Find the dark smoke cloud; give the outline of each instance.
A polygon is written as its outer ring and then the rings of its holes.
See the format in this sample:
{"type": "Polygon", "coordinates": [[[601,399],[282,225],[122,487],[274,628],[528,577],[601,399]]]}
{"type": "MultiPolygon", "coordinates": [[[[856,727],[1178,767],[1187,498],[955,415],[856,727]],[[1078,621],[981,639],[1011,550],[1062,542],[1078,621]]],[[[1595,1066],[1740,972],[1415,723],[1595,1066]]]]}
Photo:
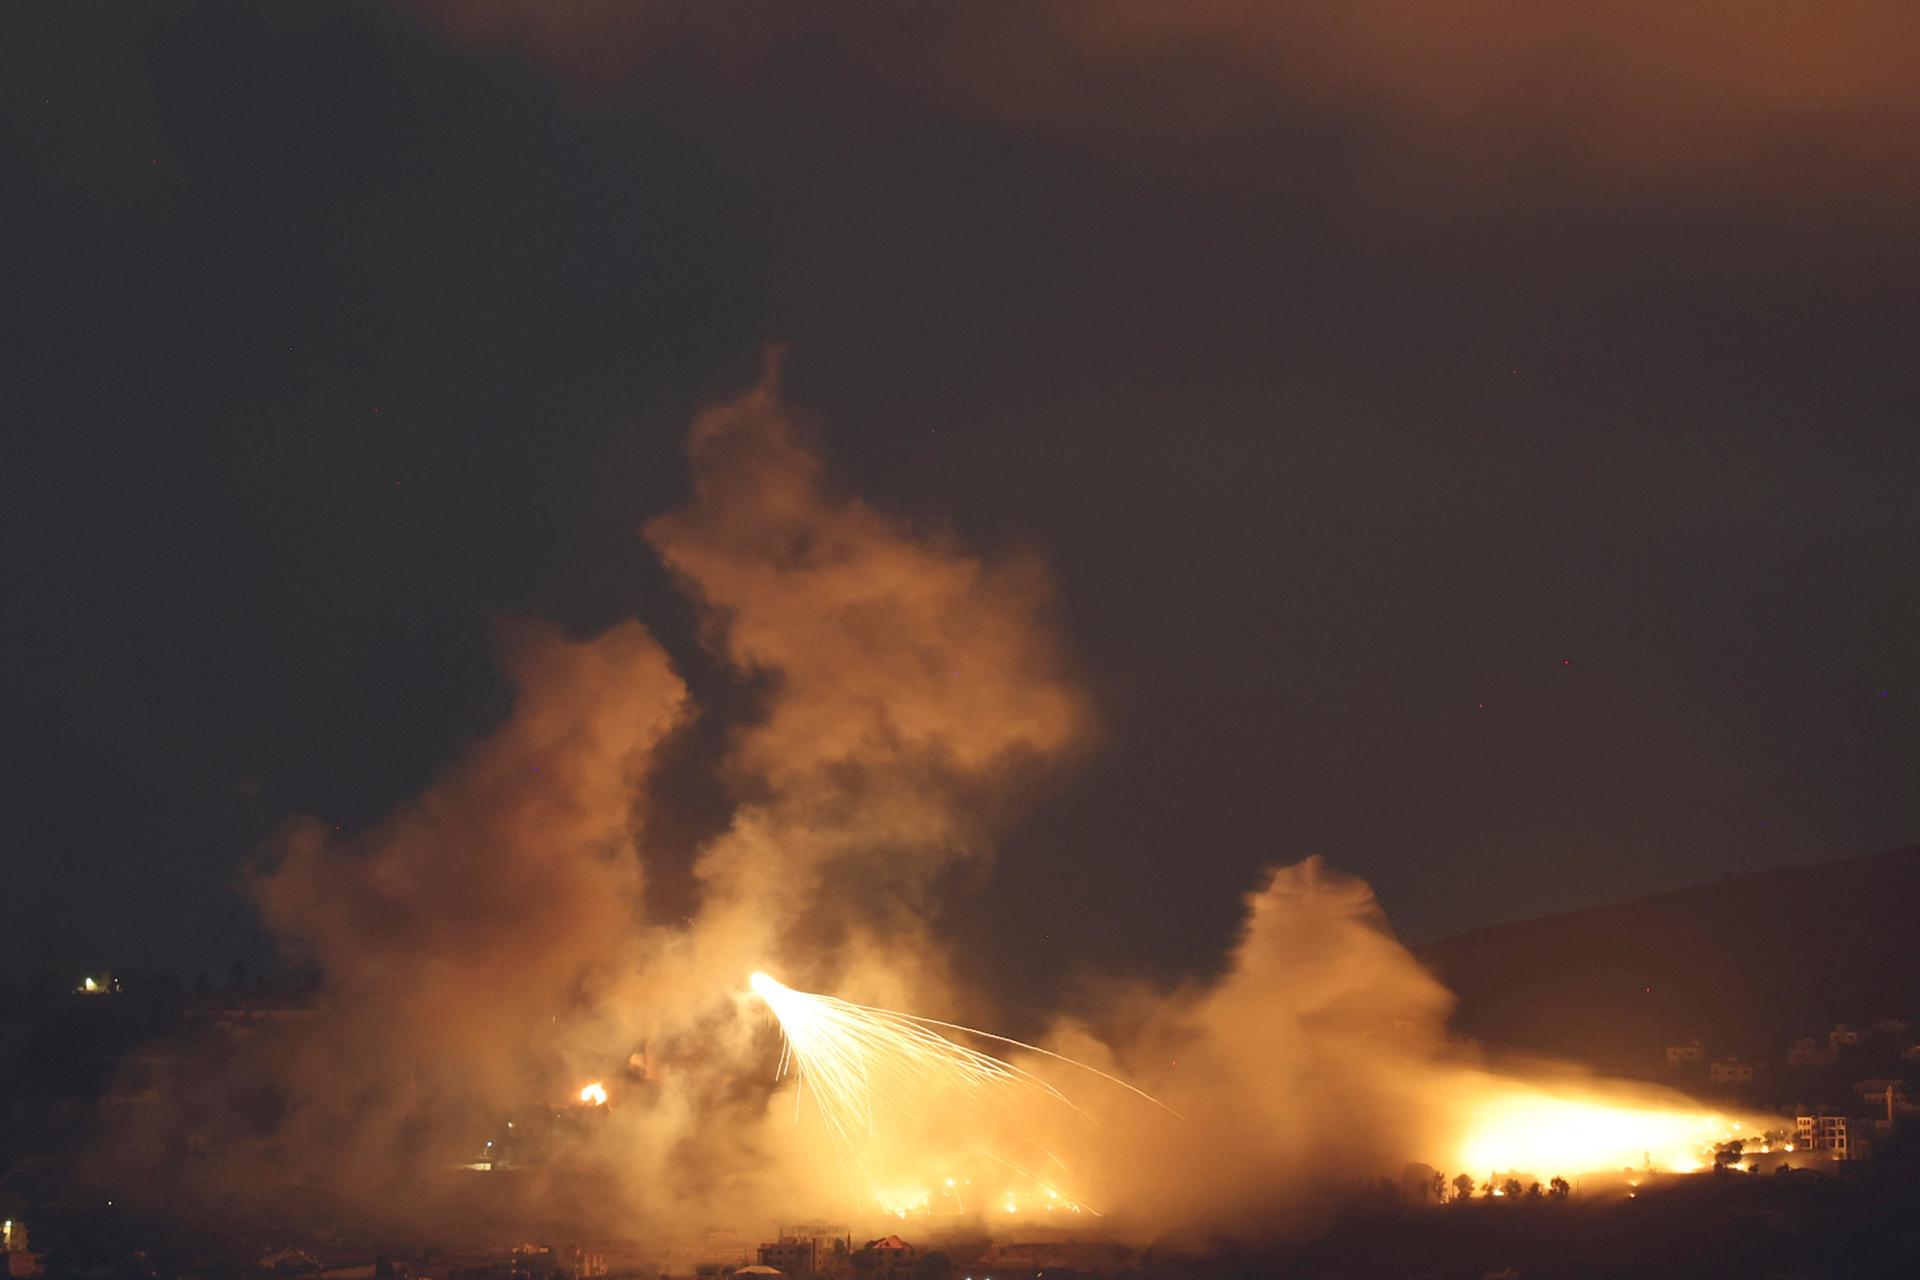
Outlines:
{"type": "MultiPolygon", "coordinates": [[[[1465,5],[1227,0],[1171,5],[1144,0],[1016,5],[774,7],[659,3],[542,5],[523,0],[423,0],[414,7],[453,38],[486,47],[515,46],[566,82],[607,94],[629,79],[684,78],[716,94],[805,109],[859,133],[925,115],[992,119],[1018,131],[1141,148],[1199,134],[1319,133],[1348,140],[1336,179],[1388,197],[1443,169],[1464,202],[1522,185],[1537,195],[1650,191],[1739,192],[1788,206],[1821,204],[1841,190],[1897,192],[1903,208],[1916,193],[1910,161],[1920,96],[1905,53],[1920,39],[1920,17],[1909,7],[1851,0],[1835,3],[1582,4],[1572,0],[1481,0],[1465,5]]],[[[1856,207],[1854,216],[1883,221],[1893,209],[1856,207]]]]}

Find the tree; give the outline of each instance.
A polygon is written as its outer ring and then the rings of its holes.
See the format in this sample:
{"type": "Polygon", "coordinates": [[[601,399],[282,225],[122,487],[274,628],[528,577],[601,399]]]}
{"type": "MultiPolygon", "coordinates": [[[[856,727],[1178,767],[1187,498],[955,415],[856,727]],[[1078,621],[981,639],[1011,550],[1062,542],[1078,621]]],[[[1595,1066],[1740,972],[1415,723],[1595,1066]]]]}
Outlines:
{"type": "Polygon", "coordinates": [[[1540,1200],[1543,1196],[1543,1191],[1542,1184],[1537,1181],[1531,1182],[1526,1191],[1527,1198],[1533,1200],[1540,1200]]]}
{"type": "Polygon", "coordinates": [[[1443,1173],[1437,1170],[1432,1173],[1430,1187],[1431,1195],[1435,1202],[1440,1202],[1445,1199],[1446,1187],[1446,1181],[1443,1173]]]}
{"type": "Polygon", "coordinates": [[[1503,1194],[1509,1198],[1518,1198],[1522,1193],[1522,1185],[1517,1179],[1509,1177],[1504,1183],[1501,1189],[1503,1194]]]}
{"type": "Polygon", "coordinates": [[[1553,1198],[1560,1199],[1568,1196],[1571,1188],[1567,1180],[1559,1176],[1554,1176],[1550,1181],[1550,1194],[1553,1198]]]}
{"type": "Polygon", "coordinates": [[[1454,1200],[1459,1201],[1466,1200],[1472,1196],[1476,1184],[1475,1179],[1469,1174],[1463,1173],[1453,1178],[1454,1200]]]}

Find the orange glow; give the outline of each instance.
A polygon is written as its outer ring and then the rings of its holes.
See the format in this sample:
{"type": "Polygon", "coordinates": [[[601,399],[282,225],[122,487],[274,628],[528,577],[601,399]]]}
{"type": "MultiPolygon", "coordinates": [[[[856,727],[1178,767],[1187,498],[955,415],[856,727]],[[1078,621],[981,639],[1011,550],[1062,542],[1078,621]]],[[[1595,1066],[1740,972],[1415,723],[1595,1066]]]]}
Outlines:
{"type": "Polygon", "coordinates": [[[578,1095],[578,1100],[583,1104],[595,1106],[601,1106],[606,1104],[608,1100],[608,1093],[601,1082],[595,1081],[582,1087],[578,1095]]]}
{"type": "Polygon", "coordinates": [[[1670,1104],[1637,1102],[1623,1098],[1563,1096],[1522,1086],[1494,1092],[1470,1108],[1467,1129],[1454,1160],[1469,1170],[1522,1171],[1541,1176],[1646,1168],[1673,1173],[1693,1172],[1706,1166],[1716,1144],[1737,1136],[1748,1127],[1742,1120],[1690,1108],[1679,1098],[1670,1104]]]}

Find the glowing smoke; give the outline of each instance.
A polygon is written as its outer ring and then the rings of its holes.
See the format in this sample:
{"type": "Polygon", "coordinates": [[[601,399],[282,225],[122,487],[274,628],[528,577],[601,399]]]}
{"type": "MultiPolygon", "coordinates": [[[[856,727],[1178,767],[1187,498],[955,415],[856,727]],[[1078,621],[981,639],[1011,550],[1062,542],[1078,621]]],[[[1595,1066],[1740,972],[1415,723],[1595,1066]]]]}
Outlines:
{"type": "MultiPolygon", "coordinates": [[[[982,865],[1029,776],[1085,743],[1090,716],[1046,624],[1046,579],[1031,559],[990,562],[833,491],[781,402],[773,375],[753,390],[700,416],[690,435],[693,500],[646,526],[646,537],[707,613],[706,643],[768,690],[756,714],[733,728],[721,767],[737,798],[732,822],[697,858],[698,908],[675,924],[645,923],[644,783],[659,745],[689,713],[686,693],[662,648],[634,622],[582,640],[527,626],[504,637],[519,696],[510,717],[415,802],[371,830],[341,839],[318,821],[291,827],[274,866],[249,882],[269,925],[324,975],[317,1017],[257,1044],[183,1101],[181,1127],[214,1135],[201,1189],[230,1203],[300,1191],[371,1220],[464,1221],[456,1206],[474,1187],[452,1171],[513,1162],[512,1115],[560,1116],[539,1159],[527,1159],[497,1220],[580,1220],[622,1234],[735,1223],[748,1216],[889,1207],[1020,1214],[1111,1210],[1116,1231],[1263,1222],[1312,1182],[1390,1172],[1416,1158],[1438,1165],[1622,1159],[1602,1138],[1684,1148],[1692,1112],[1644,1097],[1600,1099],[1589,1085],[1514,1082],[1450,1057],[1443,1034],[1450,998],[1391,935],[1368,888],[1312,861],[1278,871],[1249,899],[1248,922],[1223,979],[1175,991],[1117,989],[1095,1020],[1057,1026],[1043,1045],[1163,1098],[1180,1119],[1104,1082],[1091,1094],[1060,1059],[1005,1046],[1006,1072],[936,1034],[921,1042],[987,1081],[1033,1086],[920,1096],[883,1118],[773,1096],[778,1043],[741,982],[764,964],[845,999],[948,1018],[962,1008],[927,922],[956,869],[982,865]]],[[[795,1018],[861,1008],[832,1000],[781,1013],[797,1050],[795,1018]]],[[[802,994],[761,981],[770,1004],[802,994]]]]}

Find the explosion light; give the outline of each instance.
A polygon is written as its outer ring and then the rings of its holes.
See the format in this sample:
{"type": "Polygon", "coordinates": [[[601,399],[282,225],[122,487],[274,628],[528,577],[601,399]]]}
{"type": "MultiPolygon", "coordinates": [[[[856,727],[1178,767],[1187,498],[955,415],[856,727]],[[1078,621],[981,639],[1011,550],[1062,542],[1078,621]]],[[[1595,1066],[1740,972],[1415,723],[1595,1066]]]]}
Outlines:
{"type": "Polygon", "coordinates": [[[1673,1173],[1689,1173],[1705,1167],[1715,1144],[1737,1135],[1743,1124],[1712,1114],[1678,1107],[1644,1106],[1612,1100],[1590,1100],[1531,1093],[1501,1093],[1479,1105],[1457,1159],[1466,1169],[1521,1170],[1541,1175],[1647,1168],[1673,1173]]]}
{"type": "Polygon", "coordinates": [[[1002,1087],[1033,1088],[1078,1111],[1060,1090],[1008,1062],[949,1041],[911,1016],[793,989],[760,971],[750,977],[751,990],[768,1007],[781,1027],[785,1044],[775,1078],[793,1075],[811,1091],[835,1143],[851,1149],[859,1138],[876,1133],[877,1119],[890,1108],[908,1105],[932,1087],[950,1088],[966,1098],[977,1098],[989,1090],[1002,1087]]]}
{"type": "Polygon", "coordinates": [[[597,1106],[605,1105],[608,1100],[608,1094],[602,1083],[597,1080],[582,1087],[578,1095],[579,1102],[586,1105],[597,1106]]]}
{"type": "MultiPolygon", "coordinates": [[[[918,1102],[938,1096],[951,1106],[979,1102],[1000,1091],[1026,1091],[1052,1100],[1086,1119],[1093,1119],[1056,1087],[1021,1067],[948,1039],[933,1028],[941,1028],[1013,1046],[1087,1071],[1165,1109],[1163,1103],[1115,1076],[1044,1049],[973,1028],[795,990],[761,971],[749,978],[751,990],[768,1008],[780,1026],[784,1041],[775,1079],[791,1075],[813,1095],[820,1115],[841,1158],[864,1171],[863,1146],[880,1131],[888,1113],[910,1114],[918,1102]]],[[[1041,1183],[1042,1190],[1076,1209],[1083,1207],[1041,1183]]]]}

